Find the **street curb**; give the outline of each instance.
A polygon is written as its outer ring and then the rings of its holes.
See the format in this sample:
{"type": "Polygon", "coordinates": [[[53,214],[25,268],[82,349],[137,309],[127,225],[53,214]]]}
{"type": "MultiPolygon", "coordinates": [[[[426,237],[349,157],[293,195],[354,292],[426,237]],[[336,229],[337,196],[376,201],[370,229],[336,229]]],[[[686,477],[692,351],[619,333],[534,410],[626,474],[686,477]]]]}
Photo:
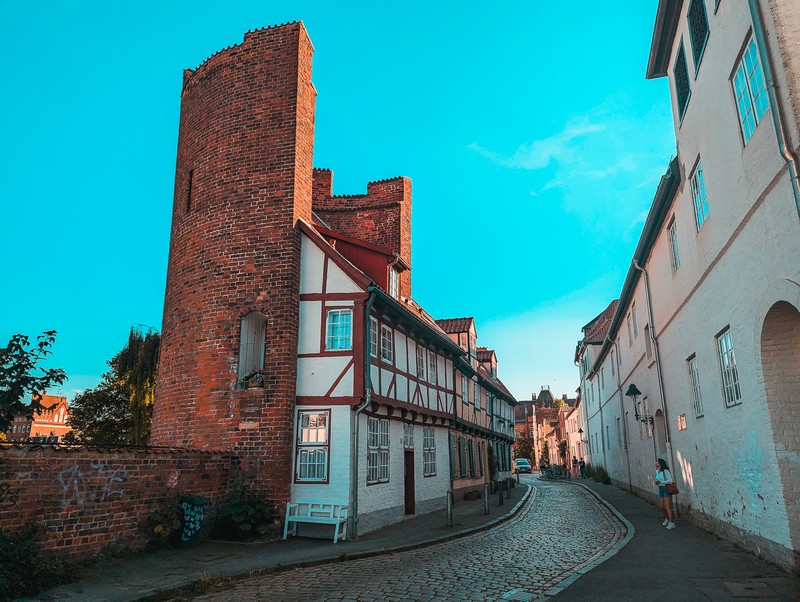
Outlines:
{"type": "Polygon", "coordinates": [[[238,573],[216,573],[192,580],[180,586],[159,589],[145,596],[136,599],[136,602],[147,602],[151,600],[161,600],[166,596],[176,594],[191,589],[198,583],[209,578],[223,578],[232,582],[254,577],[262,576],[302,568],[307,568],[340,562],[355,560],[399,553],[423,548],[468,536],[494,527],[514,517],[528,500],[535,492],[535,488],[531,485],[524,484],[527,490],[516,504],[506,513],[481,525],[464,529],[454,533],[411,544],[380,548],[369,551],[350,554],[346,553],[336,556],[303,562],[276,565],[259,569],[252,569],[238,573]]]}
{"type": "Polygon", "coordinates": [[[635,528],[632,523],[625,518],[615,507],[596,492],[584,484],[570,481],[563,481],[574,486],[579,486],[587,492],[599,503],[606,507],[626,528],[626,535],[600,556],[582,566],[571,575],[542,594],[537,600],[544,600],[560,593],[583,576],[614,556],[628,544],[635,534],[635,528]]]}

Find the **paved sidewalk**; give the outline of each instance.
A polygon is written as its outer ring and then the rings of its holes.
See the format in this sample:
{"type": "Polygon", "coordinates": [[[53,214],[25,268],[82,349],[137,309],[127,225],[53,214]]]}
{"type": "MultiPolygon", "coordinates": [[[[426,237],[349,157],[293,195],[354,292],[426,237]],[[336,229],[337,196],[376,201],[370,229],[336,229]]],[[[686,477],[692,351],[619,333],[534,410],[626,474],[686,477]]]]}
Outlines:
{"type": "Polygon", "coordinates": [[[662,601],[673,600],[706,600],[717,601],[759,599],[800,601],[800,579],[703,530],[676,519],[677,528],[670,531],[662,526],[662,517],[656,507],[623,490],[586,479],[578,481],[603,499],[630,523],[634,530],[631,540],[613,556],[572,583],[563,584],[564,589],[552,598],[559,601],[632,600],[662,601]]]}
{"type": "MultiPolygon", "coordinates": [[[[655,507],[622,490],[588,480],[559,484],[565,487],[584,487],[614,509],[629,528],[627,536],[611,554],[575,574],[546,593],[558,600],[732,600],[762,598],[777,600],[800,600],[800,581],[775,567],[706,532],[678,520],[678,528],[669,532],[663,528],[655,507]]],[[[498,494],[490,496],[490,514],[483,514],[483,500],[459,502],[454,507],[454,526],[447,527],[445,510],[413,518],[350,541],[338,542],[298,537],[282,541],[254,544],[206,542],[195,548],[184,550],[168,550],[116,560],[91,568],[75,583],[50,590],[38,599],[125,602],[174,591],[208,577],[221,576],[241,577],[266,573],[276,569],[307,566],[373,556],[402,550],[413,549],[492,527],[514,515],[527,501],[531,491],[525,481],[536,486],[536,479],[523,475],[523,482],[512,489],[503,506],[498,505],[498,494]]]]}
{"type": "Polygon", "coordinates": [[[504,505],[499,505],[499,494],[489,495],[489,514],[484,514],[484,499],[454,503],[453,527],[447,526],[447,511],[443,510],[411,518],[350,541],[341,541],[334,545],[331,539],[316,539],[297,537],[262,543],[238,543],[207,541],[194,548],[166,550],[109,561],[101,566],[95,565],[82,574],[79,581],[52,589],[39,596],[39,600],[68,600],[116,602],[129,602],[179,589],[200,580],[218,576],[241,577],[259,574],[282,568],[306,566],[371,556],[421,547],[490,528],[514,515],[527,500],[532,489],[521,482],[504,495],[504,505]]]}

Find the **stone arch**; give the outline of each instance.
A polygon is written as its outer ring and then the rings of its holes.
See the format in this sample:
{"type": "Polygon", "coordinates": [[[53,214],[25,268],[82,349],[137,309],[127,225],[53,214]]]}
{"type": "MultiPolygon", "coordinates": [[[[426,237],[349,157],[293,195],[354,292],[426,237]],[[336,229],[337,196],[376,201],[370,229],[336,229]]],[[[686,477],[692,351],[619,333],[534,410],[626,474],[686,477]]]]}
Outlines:
{"type": "Polygon", "coordinates": [[[794,555],[793,562],[796,568],[800,563],[800,481],[796,476],[800,470],[800,386],[800,313],[796,306],[786,301],[778,301],[771,306],[764,319],[760,342],[761,357],[767,408],[772,429],[791,542],[794,555]]]}

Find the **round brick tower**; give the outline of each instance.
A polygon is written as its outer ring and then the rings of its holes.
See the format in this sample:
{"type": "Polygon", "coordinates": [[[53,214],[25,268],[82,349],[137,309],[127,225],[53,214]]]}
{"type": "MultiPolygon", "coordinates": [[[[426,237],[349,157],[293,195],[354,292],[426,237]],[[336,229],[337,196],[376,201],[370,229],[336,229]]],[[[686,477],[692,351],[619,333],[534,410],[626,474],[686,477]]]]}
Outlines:
{"type": "Polygon", "coordinates": [[[311,222],[315,90],[311,81],[312,45],[301,22],[246,33],[243,43],[218,52],[193,71],[184,71],[170,250],[163,321],[162,343],[151,444],[214,449],[230,449],[250,461],[263,486],[272,492],[274,502],[284,502],[289,496],[299,311],[300,237],[294,225],[299,217],[311,222]],[[267,318],[263,385],[249,389],[242,380],[239,364],[241,319],[253,311],[267,318]]]}

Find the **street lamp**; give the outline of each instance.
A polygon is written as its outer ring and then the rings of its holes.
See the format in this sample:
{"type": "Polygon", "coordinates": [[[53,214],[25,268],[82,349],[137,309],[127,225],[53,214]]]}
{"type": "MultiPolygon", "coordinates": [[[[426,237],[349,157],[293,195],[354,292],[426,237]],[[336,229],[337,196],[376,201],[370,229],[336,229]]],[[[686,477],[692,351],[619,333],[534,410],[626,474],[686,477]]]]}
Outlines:
{"type": "Polygon", "coordinates": [[[652,415],[640,414],[639,409],[640,402],[638,401],[638,397],[642,394],[636,386],[635,384],[631,383],[625,395],[630,398],[634,407],[634,416],[636,421],[654,424],[654,420],[652,415]]]}

